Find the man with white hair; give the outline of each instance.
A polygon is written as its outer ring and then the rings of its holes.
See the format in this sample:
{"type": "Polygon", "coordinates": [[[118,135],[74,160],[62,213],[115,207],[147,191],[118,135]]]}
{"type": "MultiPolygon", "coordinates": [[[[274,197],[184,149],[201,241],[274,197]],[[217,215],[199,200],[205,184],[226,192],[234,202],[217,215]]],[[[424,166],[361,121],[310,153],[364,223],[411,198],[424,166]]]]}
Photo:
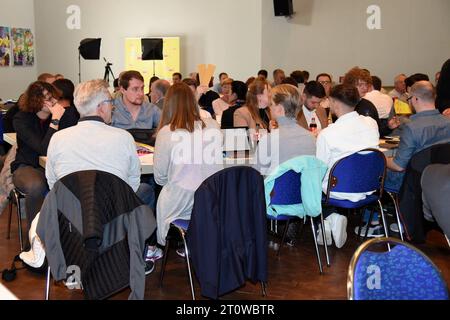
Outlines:
{"type": "Polygon", "coordinates": [[[405,102],[406,102],[407,97],[406,90],[406,86],[405,82],[406,78],[407,78],[405,74],[400,74],[395,77],[394,82],[394,89],[388,93],[393,98],[397,98],[405,102]]]}
{"type": "Polygon", "coordinates": [[[166,80],[161,79],[152,83],[151,88],[150,96],[151,100],[151,103],[155,105],[161,110],[162,110],[164,102],[164,98],[166,93],[170,87],[170,83],[166,80]]]}
{"type": "MultiPolygon", "coordinates": [[[[92,80],[78,85],[74,93],[74,103],[80,115],[80,119],[77,125],[55,133],[50,142],[47,153],[46,176],[48,184],[51,190],[56,181],[74,172],[88,170],[99,170],[113,174],[126,182],[136,193],[139,198],[146,204],[150,203],[151,187],[147,184],[140,183],[141,168],[134,140],[130,133],[124,130],[110,126],[113,106],[113,101],[107,85],[103,80],[92,80]]],[[[150,273],[154,269],[153,261],[146,265],[146,274],[150,273]]]]}

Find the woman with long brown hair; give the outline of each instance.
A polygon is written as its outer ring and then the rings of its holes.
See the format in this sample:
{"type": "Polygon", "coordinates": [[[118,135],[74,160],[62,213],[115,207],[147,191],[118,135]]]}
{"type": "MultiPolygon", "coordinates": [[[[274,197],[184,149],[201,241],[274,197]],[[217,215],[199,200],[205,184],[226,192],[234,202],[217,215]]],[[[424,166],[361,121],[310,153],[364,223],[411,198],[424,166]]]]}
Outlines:
{"type": "Polygon", "coordinates": [[[268,82],[261,78],[259,78],[254,81],[250,85],[247,93],[245,105],[241,108],[237,109],[234,115],[234,127],[247,127],[250,129],[256,129],[257,127],[265,129],[269,129],[270,111],[268,107],[270,104],[270,86],[268,82]]]}
{"type": "Polygon", "coordinates": [[[163,186],[157,202],[157,242],[164,246],[166,236],[171,222],[176,219],[189,219],[191,214],[195,191],[205,179],[222,168],[222,136],[217,122],[212,119],[201,119],[196,100],[189,86],[184,83],[176,83],[168,90],[165,99],[155,145],[154,162],[154,177],[157,184],[163,186]]]}
{"type": "Polygon", "coordinates": [[[41,208],[47,188],[47,184],[44,170],[39,164],[39,156],[45,156],[51,137],[59,128],[59,122],[65,111],[64,107],[56,101],[60,94],[54,86],[45,82],[36,81],[30,84],[27,90],[21,97],[19,101],[19,112],[13,117],[13,125],[17,133],[17,152],[15,161],[11,165],[11,171],[13,175],[13,185],[25,194],[25,204],[28,223],[27,234],[32,221],[41,208]]]}

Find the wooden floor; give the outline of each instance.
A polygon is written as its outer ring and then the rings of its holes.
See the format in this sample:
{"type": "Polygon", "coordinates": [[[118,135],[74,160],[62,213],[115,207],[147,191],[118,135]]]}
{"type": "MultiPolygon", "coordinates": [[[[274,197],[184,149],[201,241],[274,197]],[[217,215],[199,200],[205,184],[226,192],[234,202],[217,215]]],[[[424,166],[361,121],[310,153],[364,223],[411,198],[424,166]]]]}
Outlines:
{"type": "MultiPolygon", "coordinates": [[[[346,288],[347,271],[350,260],[355,250],[361,244],[352,230],[359,219],[355,217],[350,217],[347,242],[343,248],[330,247],[331,268],[325,267],[323,276],[319,274],[310,228],[306,228],[295,247],[284,247],[281,257],[277,257],[271,240],[268,250],[268,264],[269,276],[267,298],[262,298],[260,285],[247,282],[245,286],[221,298],[225,300],[258,300],[262,299],[273,300],[324,300],[347,299],[346,288]]],[[[145,299],[155,300],[166,299],[177,300],[191,298],[184,259],[178,256],[174,251],[170,251],[163,289],[158,287],[158,282],[161,262],[157,263],[154,273],[147,275],[145,299]]],[[[35,275],[26,270],[19,270],[17,274],[17,278],[11,283],[1,282],[8,288],[20,299],[36,300],[44,297],[45,275],[35,275]]],[[[419,246],[441,270],[447,283],[450,284],[450,251],[442,235],[434,231],[429,233],[426,245],[419,246]]],[[[13,218],[11,240],[6,240],[7,210],[0,217],[0,270],[10,267],[13,257],[17,254],[19,249],[16,219],[13,218]]],[[[84,299],[82,293],[75,290],[70,290],[60,285],[52,285],[51,299],[70,300],[84,299]]],[[[129,288],[115,295],[111,299],[127,299],[129,288]]],[[[197,297],[201,299],[198,282],[195,282],[197,297]]]]}

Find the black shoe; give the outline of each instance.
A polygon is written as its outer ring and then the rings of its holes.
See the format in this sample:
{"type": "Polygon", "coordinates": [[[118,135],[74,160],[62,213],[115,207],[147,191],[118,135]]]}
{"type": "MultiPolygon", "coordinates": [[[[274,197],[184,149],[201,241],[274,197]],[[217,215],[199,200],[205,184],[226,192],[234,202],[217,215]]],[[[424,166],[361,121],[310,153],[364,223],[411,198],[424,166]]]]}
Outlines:
{"type": "Polygon", "coordinates": [[[155,268],[155,265],[153,261],[149,260],[150,261],[145,261],[145,275],[147,275],[153,272],[155,268]]]}

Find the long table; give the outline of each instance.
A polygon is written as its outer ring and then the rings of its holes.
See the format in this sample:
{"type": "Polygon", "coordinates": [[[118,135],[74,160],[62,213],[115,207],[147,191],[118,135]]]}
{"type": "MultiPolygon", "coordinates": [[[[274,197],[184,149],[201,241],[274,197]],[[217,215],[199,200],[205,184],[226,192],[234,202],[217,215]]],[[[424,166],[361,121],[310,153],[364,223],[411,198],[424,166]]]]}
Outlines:
{"type": "MultiPolygon", "coordinates": [[[[245,157],[238,156],[236,157],[224,157],[224,167],[227,167],[240,165],[251,166],[251,162],[252,158],[247,156],[245,157]]],[[[153,154],[150,154],[139,157],[141,165],[141,174],[153,174],[153,154]]],[[[387,157],[394,156],[396,151],[398,147],[398,144],[390,144],[384,139],[380,139],[380,149],[387,157]]],[[[16,133],[4,133],[3,136],[4,141],[12,145],[16,144],[16,133]]],[[[40,156],[39,161],[40,165],[45,168],[46,162],[46,157],[40,156]]]]}
{"type": "MultiPolygon", "coordinates": [[[[139,156],[139,158],[141,165],[141,174],[153,174],[153,154],[147,154],[149,155],[139,156]]],[[[241,165],[250,166],[252,158],[250,157],[236,157],[238,158],[230,157],[224,157],[224,167],[227,167],[241,165]]],[[[3,136],[4,141],[12,145],[17,144],[16,133],[4,133],[3,136]]],[[[38,158],[40,166],[45,168],[46,164],[47,157],[42,156],[38,158]]]]}

